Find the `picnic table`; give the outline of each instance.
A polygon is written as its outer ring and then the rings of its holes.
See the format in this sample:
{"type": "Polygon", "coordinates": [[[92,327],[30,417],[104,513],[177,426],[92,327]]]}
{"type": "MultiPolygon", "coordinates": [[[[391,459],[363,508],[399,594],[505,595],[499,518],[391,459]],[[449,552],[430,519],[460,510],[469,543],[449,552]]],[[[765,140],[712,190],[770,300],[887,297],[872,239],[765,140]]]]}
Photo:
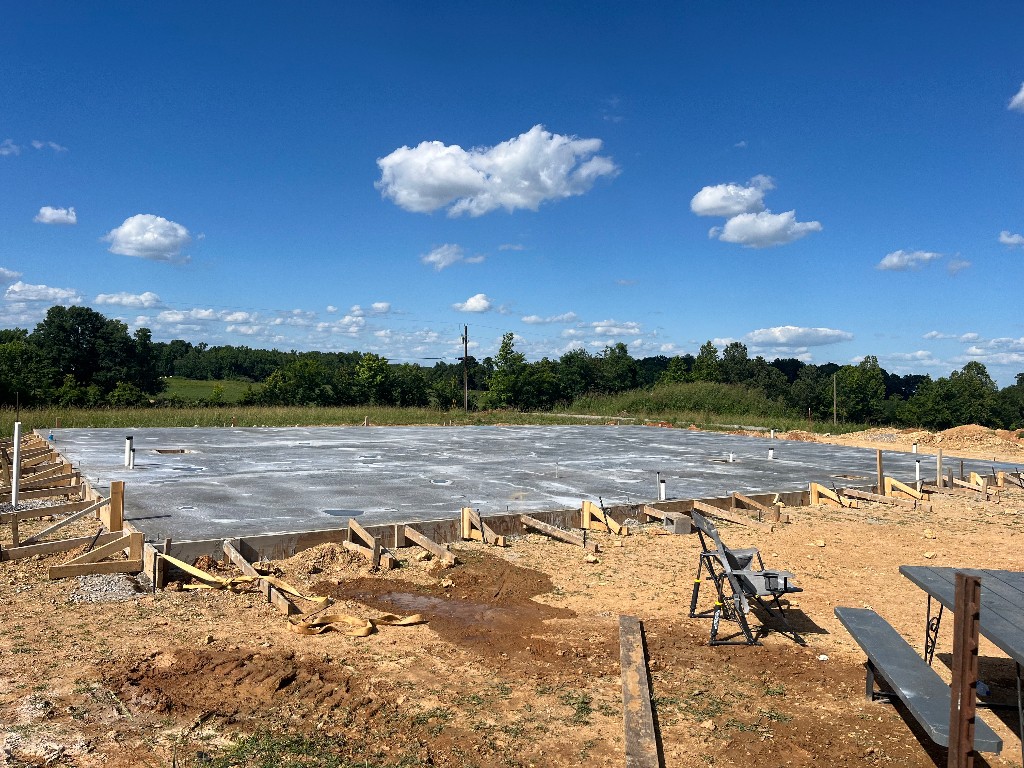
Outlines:
{"type": "Polygon", "coordinates": [[[956,573],[961,572],[981,579],[981,607],[979,619],[979,632],[1015,662],[1018,718],[1018,733],[1022,738],[1022,756],[1024,756],[1024,699],[1022,695],[1022,665],[1024,661],[1024,572],[990,569],[977,569],[902,565],[899,571],[927,594],[927,619],[924,655],[930,665],[933,657],[944,609],[954,610],[956,573]]]}

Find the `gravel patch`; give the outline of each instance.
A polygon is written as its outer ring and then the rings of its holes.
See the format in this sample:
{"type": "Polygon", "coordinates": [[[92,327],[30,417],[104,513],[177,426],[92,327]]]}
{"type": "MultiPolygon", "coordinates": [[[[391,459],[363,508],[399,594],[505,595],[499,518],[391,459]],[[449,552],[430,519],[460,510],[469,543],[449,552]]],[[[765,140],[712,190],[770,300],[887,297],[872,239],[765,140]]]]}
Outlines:
{"type": "Polygon", "coordinates": [[[78,576],[76,588],[69,597],[69,603],[113,603],[130,601],[144,595],[146,591],[136,578],[125,574],[107,574],[78,576]]]}

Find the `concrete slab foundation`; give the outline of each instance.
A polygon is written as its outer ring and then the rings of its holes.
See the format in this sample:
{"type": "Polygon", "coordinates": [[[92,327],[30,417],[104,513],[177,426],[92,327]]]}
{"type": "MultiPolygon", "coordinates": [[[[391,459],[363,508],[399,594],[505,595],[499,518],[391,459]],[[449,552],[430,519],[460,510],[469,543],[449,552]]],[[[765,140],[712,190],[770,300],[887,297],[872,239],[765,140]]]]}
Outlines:
{"type": "MultiPolygon", "coordinates": [[[[738,491],[748,494],[806,490],[809,481],[838,486],[868,486],[875,481],[876,457],[873,450],[692,431],[631,426],[545,427],[410,427],[57,429],[40,433],[77,466],[94,488],[105,494],[112,480],[126,481],[125,521],[146,533],[147,541],[217,540],[286,532],[338,530],[353,516],[366,526],[454,518],[462,507],[478,508],[483,515],[579,508],[581,499],[602,499],[609,506],[638,504],[658,499],[657,477],[665,480],[668,499],[710,498],[738,491]],[[131,435],[135,449],[133,469],[125,468],[125,437],[131,435]]],[[[935,480],[935,457],[886,451],[884,472],[907,483],[915,480],[915,461],[921,461],[921,478],[935,480]]],[[[988,472],[1012,467],[967,460],[965,471],[988,472]]]]}

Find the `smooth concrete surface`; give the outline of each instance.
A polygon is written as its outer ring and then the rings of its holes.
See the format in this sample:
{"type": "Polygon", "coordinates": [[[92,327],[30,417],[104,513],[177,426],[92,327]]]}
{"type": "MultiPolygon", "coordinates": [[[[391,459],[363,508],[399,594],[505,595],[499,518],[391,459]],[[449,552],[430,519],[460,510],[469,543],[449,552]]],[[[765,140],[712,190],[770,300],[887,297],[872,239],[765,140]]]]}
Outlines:
{"type": "MultiPolygon", "coordinates": [[[[578,507],[583,498],[617,505],[658,500],[657,473],[665,480],[668,498],[699,498],[744,493],[801,490],[812,480],[828,486],[869,485],[875,481],[876,457],[873,450],[685,430],[634,426],[546,426],[542,427],[382,427],[64,429],[42,431],[104,496],[113,479],[126,482],[125,519],[146,532],[147,540],[195,540],[344,527],[350,516],[367,525],[454,517],[466,505],[485,514],[578,507]],[[126,435],[134,437],[135,468],[124,466],[126,435]]],[[[909,483],[915,479],[914,461],[920,458],[922,480],[935,481],[935,456],[885,451],[885,473],[909,483]]],[[[965,471],[987,472],[1011,467],[968,459],[965,471]]],[[[960,460],[948,458],[945,465],[959,472],[960,460]]]]}

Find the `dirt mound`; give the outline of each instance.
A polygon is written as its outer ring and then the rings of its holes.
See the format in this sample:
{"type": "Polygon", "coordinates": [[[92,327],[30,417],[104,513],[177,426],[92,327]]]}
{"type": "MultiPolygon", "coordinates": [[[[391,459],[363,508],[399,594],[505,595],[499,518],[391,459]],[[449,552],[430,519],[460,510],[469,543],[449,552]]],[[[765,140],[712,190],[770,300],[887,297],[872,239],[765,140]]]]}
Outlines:
{"type": "Polygon", "coordinates": [[[319,593],[343,600],[352,600],[384,612],[419,613],[427,619],[431,629],[448,642],[536,675],[605,674],[618,658],[617,637],[607,631],[584,639],[562,634],[552,621],[573,619],[576,615],[572,611],[537,602],[532,598],[552,592],[550,576],[483,553],[460,553],[463,565],[442,571],[439,579],[426,585],[393,579],[361,578],[336,582],[319,582],[311,588],[319,593]]]}

